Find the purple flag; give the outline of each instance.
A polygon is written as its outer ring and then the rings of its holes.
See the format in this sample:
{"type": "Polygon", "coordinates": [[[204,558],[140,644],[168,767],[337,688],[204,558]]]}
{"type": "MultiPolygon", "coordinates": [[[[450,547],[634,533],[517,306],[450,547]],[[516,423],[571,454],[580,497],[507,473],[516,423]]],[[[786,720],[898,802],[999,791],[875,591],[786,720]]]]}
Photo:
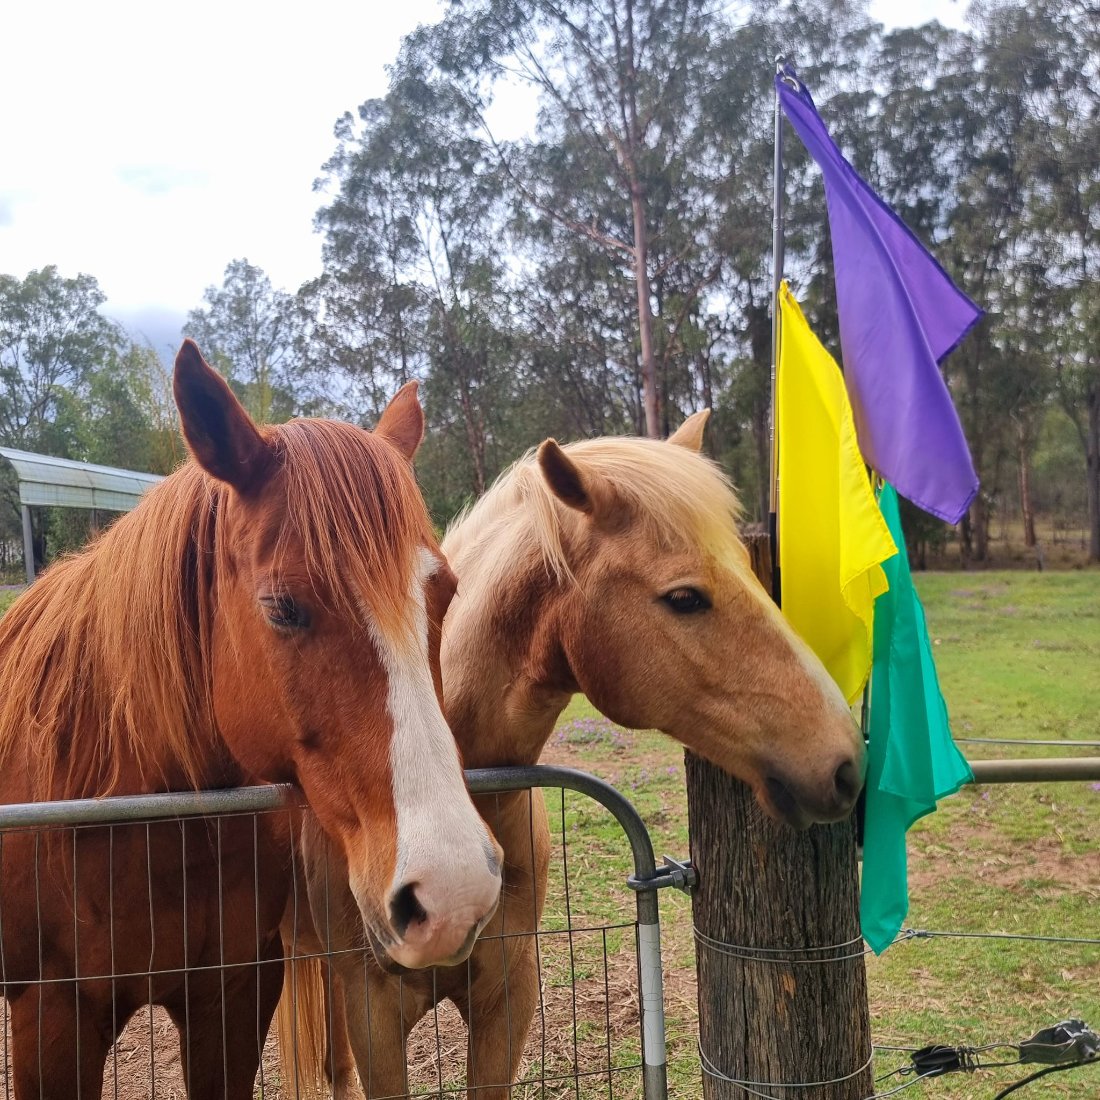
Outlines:
{"type": "Polygon", "coordinates": [[[977,493],[978,483],[967,443],[938,365],[979,320],[983,312],[959,289],[903,222],[866,184],[832,141],[806,87],[789,67],[775,81],[784,112],[824,175],[833,251],[844,374],[853,409],[860,448],[869,465],[911,502],[952,524],[960,521],[977,493]]]}

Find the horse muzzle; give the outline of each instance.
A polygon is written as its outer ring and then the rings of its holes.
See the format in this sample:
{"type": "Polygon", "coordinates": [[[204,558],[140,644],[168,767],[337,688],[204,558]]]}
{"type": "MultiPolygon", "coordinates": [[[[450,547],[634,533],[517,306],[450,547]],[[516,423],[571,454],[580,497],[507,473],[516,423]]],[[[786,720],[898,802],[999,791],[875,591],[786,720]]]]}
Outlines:
{"type": "Polygon", "coordinates": [[[842,820],[851,813],[862,789],[865,771],[865,756],[860,753],[843,756],[822,770],[820,777],[805,778],[774,771],[765,776],[761,801],[771,814],[797,829],[803,829],[814,823],[830,823],[842,820]]]}

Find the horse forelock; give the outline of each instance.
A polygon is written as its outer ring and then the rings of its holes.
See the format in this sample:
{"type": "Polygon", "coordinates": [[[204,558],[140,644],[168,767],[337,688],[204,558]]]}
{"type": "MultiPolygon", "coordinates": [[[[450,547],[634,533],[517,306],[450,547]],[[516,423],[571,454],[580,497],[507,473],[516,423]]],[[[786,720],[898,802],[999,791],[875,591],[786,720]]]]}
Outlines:
{"type": "MultiPolygon", "coordinates": [[[[740,574],[750,572],[748,554],[736,528],[742,511],[735,489],[721,470],[710,458],[674,444],[636,437],[603,437],[569,444],[563,448],[566,454],[610,489],[615,500],[630,513],[632,527],[659,549],[695,546],[740,574]]],[[[574,581],[569,554],[570,535],[588,519],[563,503],[553,494],[538,466],[532,450],[501,475],[486,494],[452,523],[442,545],[467,589],[467,559],[476,558],[489,569],[503,557],[485,552],[496,540],[526,544],[529,555],[536,555],[555,581],[574,581]]],[[[522,561],[522,553],[507,560],[522,561]]]]}
{"type": "Polygon", "coordinates": [[[406,638],[413,626],[410,596],[419,562],[418,547],[435,542],[424,504],[408,462],[387,442],[354,426],[336,421],[301,419],[267,430],[269,441],[280,458],[286,483],[284,531],[275,552],[276,568],[300,566],[340,613],[360,620],[366,610],[376,628],[397,642],[406,638]]]}
{"type": "MultiPolygon", "coordinates": [[[[209,784],[228,761],[215,733],[210,656],[218,577],[237,548],[228,543],[222,518],[230,491],[190,462],[149,492],[139,505],[80,553],[54,564],[0,621],[0,767],[10,776],[26,772],[26,798],[66,798],[209,784]]],[[[304,421],[264,430],[281,463],[285,492],[285,530],[301,550],[307,572],[350,614],[366,604],[378,629],[397,638],[407,634],[411,584],[419,545],[431,536],[424,505],[406,461],[387,444],[359,428],[323,421],[304,421]]]]}

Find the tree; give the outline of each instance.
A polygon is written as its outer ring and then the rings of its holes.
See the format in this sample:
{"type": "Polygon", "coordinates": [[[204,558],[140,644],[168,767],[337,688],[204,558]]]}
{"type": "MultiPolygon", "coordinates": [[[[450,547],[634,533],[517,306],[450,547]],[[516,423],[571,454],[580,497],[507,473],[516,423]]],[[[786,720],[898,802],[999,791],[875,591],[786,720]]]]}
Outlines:
{"type": "MultiPolygon", "coordinates": [[[[399,65],[424,73],[434,73],[461,86],[469,109],[483,122],[494,84],[502,76],[527,82],[541,94],[537,141],[511,150],[491,140],[519,193],[532,210],[575,233],[629,265],[636,300],[635,329],[646,435],[659,436],[662,428],[658,341],[655,332],[654,247],[664,229],[660,212],[677,194],[676,182],[690,175],[692,138],[698,121],[697,105],[709,54],[710,27],[719,25],[720,17],[699,0],[481,0],[472,4],[453,3],[445,20],[435,27],[423,28],[406,40],[399,65]]],[[[669,303],[677,317],[687,317],[692,305],[678,299],[669,303]]]]}
{"type": "Polygon", "coordinates": [[[361,419],[373,419],[395,386],[413,377],[425,382],[427,413],[433,429],[426,446],[449,448],[452,434],[459,433],[466,462],[466,479],[457,499],[448,491],[449,502],[459,504],[470,492],[481,493],[508,456],[519,380],[511,338],[512,305],[501,239],[500,181],[497,166],[485,157],[483,145],[463,130],[464,106],[451,88],[410,74],[396,81],[387,97],[362,104],[357,120],[345,115],[337,128],[338,149],[324,168],[333,198],[316,216],[324,235],[324,276],[309,288],[312,356],[342,368],[345,397],[359,395],[360,405],[350,410],[361,419]]]}
{"type": "Polygon", "coordinates": [[[82,274],[67,280],[52,265],[30,273],[23,279],[0,274],[0,436],[7,444],[29,450],[44,449],[66,454],[66,443],[52,430],[65,395],[80,391],[94,365],[102,362],[119,348],[122,336],[118,327],[97,312],[106,299],[93,276],[82,274]]]}
{"type": "MultiPolygon", "coordinates": [[[[1081,0],[1046,0],[1032,9],[1015,0],[991,0],[976,7],[970,33],[931,24],[884,34],[859,0],[785,0],[754,4],[740,26],[696,0],[454,0],[442,21],[408,36],[393,67],[390,93],[342,120],[323,184],[330,194],[317,222],[325,237],[325,273],[298,294],[298,359],[309,370],[312,406],[370,421],[399,381],[422,379],[432,428],[421,462],[434,503],[445,510],[485,485],[502,462],[548,433],[667,432],[681,415],[705,404],[715,407],[713,450],[746,485],[750,512],[767,509],[769,456],[772,101],[770,58],[785,52],[809,83],[843,151],[988,313],[987,321],[944,364],[984,487],[961,531],[967,556],[986,558],[993,515],[1018,495],[1027,533],[1031,530],[1034,452],[1055,392],[1085,451],[1091,515],[1100,516],[1100,385],[1097,381],[1097,126],[1095,30],[1081,28],[1081,0]],[[503,142],[491,133],[492,104],[519,80],[539,91],[539,114],[533,135],[503,142]]],[[[788,132],[786,266],[815,329],[828,345],[838,346],[831,250],[820,174],[788,132]]],[[[1051,485],[1053,457],[1066,452],[1046,448],[1042,484],[1051,485]]],[[[918,541],[938,544],[931,528],[918,541]]]]}
{"type": "Polygon", "coordinates": [[[1017,52],[1023,62],[1015,67],[1022,76],[1031,108],[1038,117],[1029,140],[1028,159],[1030,181],[1028,216],[1049,314],[1041,331],[1047,336],[1045,350],[1054,364],[1058,397],[1077,434],[1085,459],[1089,560],[1100,561],[1100,291],[1100,109],[1100,36],[1094,10],[1075,0],[1045,1],[1034,9],[991,3],[980,10],[986,25],[1008,51],[1017,52]]]}
{"type": "Polygon", "coordinates": [[[206,355],[226,375],[253,418],[260,422],[287,418],[295,411],[291,376],[294,345],[292,296],[274,288],[264,271],[239,258],[226,265],[222,287],[209,286],[204,293],[205,307],[190,311],[182,335],[192,337],[201,345],[206,355]]]}
{"type": "Polygon", "coordinates": [[[96,463],[167,475],[185,457],[169,377],[155,350],[147,345],[130,343],[111,354],[105,363],[91,371],[79,410],[80,422],[76,432],[82,459],[96,463]]]}

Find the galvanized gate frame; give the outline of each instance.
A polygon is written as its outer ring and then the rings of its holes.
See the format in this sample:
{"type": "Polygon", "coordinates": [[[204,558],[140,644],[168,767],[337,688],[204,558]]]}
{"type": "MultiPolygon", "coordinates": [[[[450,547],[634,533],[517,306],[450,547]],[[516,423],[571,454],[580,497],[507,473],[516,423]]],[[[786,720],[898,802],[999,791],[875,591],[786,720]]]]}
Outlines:
{"type": "Polygon", "coordinates": [[[533,787],[564,788],[586,795],[602,805],[615,817],[630,843],[634,862],[634,873],[626,882],[636,895],[637,921],[637,946],[644,1100],[667,1100],[667,1063],[662,964],[657,890],[670,886],[686,887],[684,872],[680,866],[658,868],[648,831],[634,806],[614,787],[593,775],[575,769],[544,765],[469,770],[465,773],[471,794],[493,793],[533,787]]]}
{"type": "MultiPolygon", "coordinates": [[[[614,816],[629,841],[635,867],[626,884],[636,895],[640,1025],[644,1100],[667,1100],[667,1065],[663,983],[657,891],[665,887],[691,888],[692,868],[667,859],[664,867],[657,866],[649,833],[634,806],[615,787],[592,775],[572,768],[540,765],[468,770],[465,774],[471,794],[499,793],[537,787],[573,790],[598,802],[614,816]]],[[[269,785],[209,791],[181,792],[6,805],[0,807],[0,832],[10,829],[119,824],[185,817],[260,813],[303,806],[300,793],[290,785],[269,785]]]]}

